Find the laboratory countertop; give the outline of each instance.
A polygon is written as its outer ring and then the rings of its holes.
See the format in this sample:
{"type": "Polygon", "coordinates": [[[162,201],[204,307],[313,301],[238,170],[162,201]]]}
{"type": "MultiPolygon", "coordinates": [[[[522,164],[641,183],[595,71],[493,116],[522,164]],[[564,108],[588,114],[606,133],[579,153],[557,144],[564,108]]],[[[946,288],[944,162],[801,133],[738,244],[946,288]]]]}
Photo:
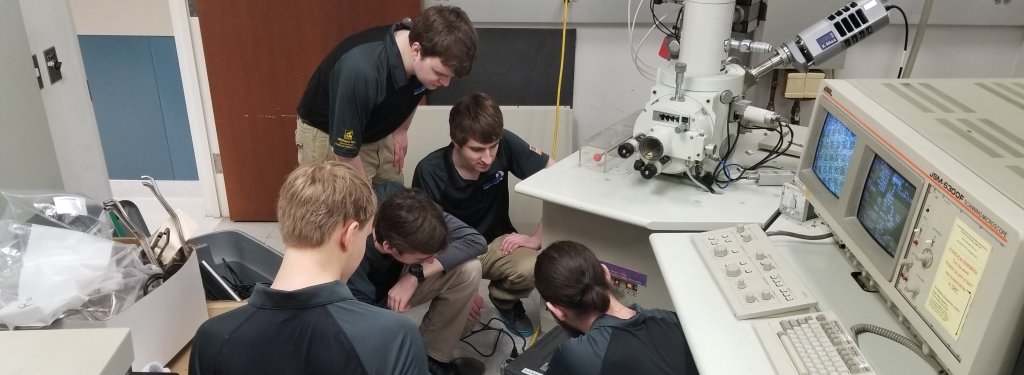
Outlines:
{"type": "Polygon", "coordinates": [[[712,230],[739,223],[762,222],[778,208],[782,188],[778,186],[759,186],[752,181],[746,180],[731,184],[719,194],[706,193],[684,177],[660,175],[651,180],[644,179],[630,167],[632,160],[612,159],[619,156],[606,156],[606,162],[618,164],[607,171],[596,170],[580,165],[578,151],[554,165],[517,184],[515,190],[520,193],[540,199],[547,203],[554,203],[655,231],[699,231],[712,230]]]}
{"type": "MultiPolygon", "coordinates": [[[[651,244],[694,357],[702,374],[760,374],[773,372],[768,356],[762,347],[750,320],[737,320],[732,313],[727,302],[697,251],[694,239],[695,233],[657,233],[650,236],[651,244]]],[[[831,240],[806,241],[785,237],[770,237],[779,254],[786,259],[818,302],[818,311],[833,311],[847,328],[857,323],[870,323],[907,335],[879,297],[860,289],[850,275],[854,270],[845,257],[844,252],[831,240]]],[[[894,342],[872,335],[862,335],[860,342],[861,349],[878,374],[916,374],[935,373],[924,362],[907,349],[894,342]]],[[[784,217],[779,219],[778,228],[810,234],[822,233],[827,229],[818,221],[796,224],[784,217]]]]}

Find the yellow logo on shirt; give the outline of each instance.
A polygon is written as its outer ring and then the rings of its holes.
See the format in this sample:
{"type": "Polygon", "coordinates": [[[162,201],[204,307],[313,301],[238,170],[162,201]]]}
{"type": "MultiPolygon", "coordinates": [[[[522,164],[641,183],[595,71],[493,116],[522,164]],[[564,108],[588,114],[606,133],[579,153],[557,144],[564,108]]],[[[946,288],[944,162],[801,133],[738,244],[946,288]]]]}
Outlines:
{"type": "Polygon", "coordinates": [[[353,141],[354,137],[354,131],[349,129],[344,131],[342,137],[338,137],[335,142],[336,147],[345,148],[351,149],[355,148],[355,142],[353,141]]]}

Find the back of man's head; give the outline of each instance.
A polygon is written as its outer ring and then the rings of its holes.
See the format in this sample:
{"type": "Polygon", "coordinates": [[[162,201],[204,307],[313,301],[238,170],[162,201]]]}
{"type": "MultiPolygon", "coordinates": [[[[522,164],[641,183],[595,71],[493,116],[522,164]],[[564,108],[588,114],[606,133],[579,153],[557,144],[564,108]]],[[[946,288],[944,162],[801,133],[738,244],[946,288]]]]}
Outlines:
{"type": "Polygon", "coordinates": [[[438,206],[423,192],[417,189],[408,189],[390,195],[382,202],[375,220],[374,226],[375,240],[379,243],[386,242],[400,253],[406,253],[413,252],[425,255],[434,255],[445,249],[449,244],[450,240],[446,223],[438,206]]]}
{"type": "Polygon", "coordinates": [[[579,243],[571,241],[556,241],[546,248],[537,257],[534,274],[536,288],[545,301],[574,311],[580,314],[605,313],[610,305],[611,286],[599,261],[590,249],[579,243]]]}
{"type": "Polygon", "coordinates": [[[499,141],[503,130],[503,115],[499,105],[489,96],[483,93],[477,92],[459,99],[451,109],[449,119],[451,140],[458,146],[463,146],[470,140],[474,140],[484,145],[499,141]]]}
{"type": "Polygon", "coordinates": [[[414,21],[409,36],[410,43],[418,42],[422,48],[423,57],[439,57],[443,64],[452,69],[456,76],[463,77],[470,73],[474,61],[477,48],[477,33],[467,14],[458,7],[444,6],[434,6],[423,10],[421,16],[414,21]]]}
{"type": "Polygon", "coordinates": [[[373,193],[361,174],[349,165],[336,161],[326,161],[300,166],[288,175],[280,191],[277,207],[277,215],[284,244],[288,247],[315,248],[324,244],[338,225],[353,221],[364,227],[370,224],[375,212],[376,202],[373,193]]]}

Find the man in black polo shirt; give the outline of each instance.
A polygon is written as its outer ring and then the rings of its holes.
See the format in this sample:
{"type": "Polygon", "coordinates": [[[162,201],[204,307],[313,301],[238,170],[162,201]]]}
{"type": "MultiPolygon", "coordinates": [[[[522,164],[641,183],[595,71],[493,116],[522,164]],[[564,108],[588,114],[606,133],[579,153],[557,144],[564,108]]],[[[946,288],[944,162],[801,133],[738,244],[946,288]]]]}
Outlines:
{"type": "Polygon", "coordinates": [[[559,324],[575,337],[561,344],[548,363],[547,374],[570,375],[637,374],[654,375],[696,375],[698,371],[676,314],[669,311],[654,309],[644,309],[637,305],[626,306],[616,299],[609,271],[587,247],[573,241],[557,241],[541,252],[536,261],[536,286],[550,312],[559,324]]]}
{"type": "Polygon", "coordinates": [[[454,358],[454,350],[467,326],[471,328],[473,322],[467,320],[473,299],[480,285],[481,275],[480,263],[476,257],[484,253],[487,245],[483,237],[472,228],[450,215],[442,212],[426,194],[416,189],[406,190],[403,186],[393,182],[375,185],[374,191],[381,202],[374,224],[373,234],[367,241],[364,259],[347,283],[358,300],[398,312],[405,312],[418,305],[428,303],[429,307],[419,326],[427,351],[431,375],[469,374],[483,371],[484,364],[472,358],[454,358]]]}
{"type": "Polygon", "coordinates": [[[508,178],[510,173],[523,180],[554,163],[548,156],[503,127],[503,118],[500,108],[494,100],[481,92],[461,98],[452,108],[449,119],[452,143],[429,154],[416,166],[412,186],[422,189],[447,212],[473,227],[482,234],[489,243],[487,252],[481,259],[483,278],[490,280],[489,295],[504,323],[514,332],[524,337],[532,335],[534,327],[526,316],[521,299],[527,297],[534,288],[533,275],[534,262],[541,245],[541,229],[540,225],[532,236],[517,233],[508,216],[509,206],[508,178]]]}
{"type": "Polygon", "coordinates": [[[200,326],[193,340],[189,369],[189,374],[427,374],[427,358],[420,335],[411,321],[397,313],[359,302],[345,283],[360,264],[376,207],[374,196],[363,176],[349,166],[335,160],[301,166],[289,175],[281,189],[278,204],[278,218],[285,247],[283,260],[272,286],[257,285],[247,305],[211,319],[200,326]]]}
{"type": "Polygon", "coordinates": [[[413,22],[407,19],[397,24],[371,28],[346,38],[330,51],[313,74],[297,108],[296,146],[300,165],[335,158],[354,167],[372,181],[375,177],[382,180],[403,182],[402,169],[408,142],[407,132],[414,112],[420,100],[428,91],[447,86],[454,76],[464,76],[470,72],[476,50],[476,32],[467,15],[458,7],[434,6],[424,10],[420,18],[413,22]]]}

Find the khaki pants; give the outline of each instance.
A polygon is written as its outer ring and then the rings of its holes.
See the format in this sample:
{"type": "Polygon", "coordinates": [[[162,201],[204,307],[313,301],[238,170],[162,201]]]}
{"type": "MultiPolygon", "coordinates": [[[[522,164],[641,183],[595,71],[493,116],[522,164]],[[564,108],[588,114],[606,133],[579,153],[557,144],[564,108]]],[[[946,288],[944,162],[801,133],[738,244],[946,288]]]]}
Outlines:
{"type": "Polygon", "coordinates": [[[416,306],[429,302],[429,307],[421,322],[419,327],[429,356],[441,362],[449,362],[454,359],[454,351],[467,326],[472,327],[473,322],[467,319],[472,300],[479,287],[481,276],[481,263],[473,258],[452,270],[430,277],[417,287],[410,299],[410,306],[416,306]]]}
{"type": "MultiPolygon", "coordinates": [[[[392,181],[404,184],[404,177],[401,171],[394,167],[394,159],[393,140],[390,135],[376,142],[362,144],[360,151],[360,157],[368,179],[376,184],[382,181],[392,181]]],[[[295,140],[299,165],[320,162],[333,158],[334,154],[329,144],[328,134],[306,123],[302,119],[297,117],[295,140]]]]}
{"type": "Polygon", "coordinates": [[[511,309],[519,299],[527,298],[534,288],[534,266],[539,252],[533,249],[522,247],[505,256],[501,255],[501,244],[505,236],[496,239],[489,244],[487,251],[480,259],[482,268],[482,277],[491,281],[488,287],[491,300],[495,307],[502,309],[511,309]]]}

